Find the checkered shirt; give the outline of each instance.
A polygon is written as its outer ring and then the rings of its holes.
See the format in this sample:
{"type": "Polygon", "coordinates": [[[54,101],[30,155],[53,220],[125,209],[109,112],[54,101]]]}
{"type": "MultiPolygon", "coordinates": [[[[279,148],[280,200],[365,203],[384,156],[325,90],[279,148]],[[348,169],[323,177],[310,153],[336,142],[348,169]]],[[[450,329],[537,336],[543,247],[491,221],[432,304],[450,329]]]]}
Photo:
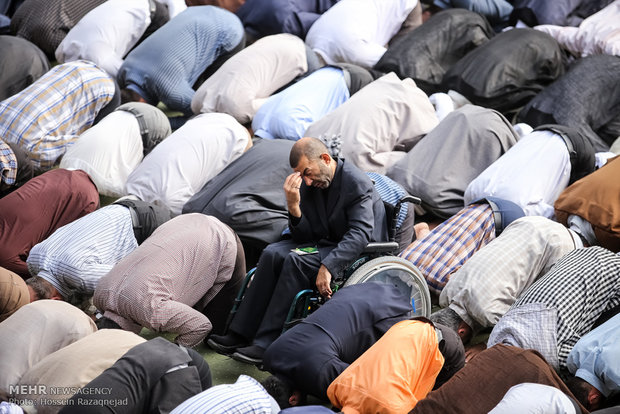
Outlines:
{"type": "Polygon", "coordinates": [[[52,168],[55,163],[65,152],[67,147],[75,141],[79,135],[91,126],[99,110],[111,101],[115,91],[114,81],[107,73],[88,61],[75,61],[56,66],[23,91],[0,102],[0,135],[5,141],[17,144],[27,152],[35,167],[44,170],[52,168]]]}
{"type": "Polygon", "coordinates": [[[451,274],[458,270],[474,253],[495,238],[495,225],[491,207],[487,204],[474,204],[465,208],[438,226],[427,236],[410,244],[399,256],[413,263],[424,275],[428,283],[431,292],[439,294],[447,282],[451,274]]]}
{"type": "Polygon", "coordinates": [[[8,185],[12,185],[15,183],[17,172],[17,160],[14,153],[10,147],[4,141],[0,140],[0,177],[3,182],[8,185]]]}
{"type": "MultiPolygon", "coordinates": [[[[535,303],[542,303],[548,308],[555,308],[557,312],[557,349],[560,368],[566,368],[566,361],[570,352],[579,339],[591,330],[594,324],[603,312],[620,305],[620,257],[609,250],[596,246],[587,248],[577,249],[558,261],[554,267],[544,276],[531,286],[514,304],[512,308],[518,308],[526,304],[535,303]]],[[[539,335],[538,331],[531,334],[539,335]]]]}

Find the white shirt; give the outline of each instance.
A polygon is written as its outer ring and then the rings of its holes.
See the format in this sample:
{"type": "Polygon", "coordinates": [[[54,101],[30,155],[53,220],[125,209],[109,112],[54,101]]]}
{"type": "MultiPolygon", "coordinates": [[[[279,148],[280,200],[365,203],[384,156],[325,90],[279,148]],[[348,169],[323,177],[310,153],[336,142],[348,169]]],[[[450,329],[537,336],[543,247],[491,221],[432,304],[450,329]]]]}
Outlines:
{"type": "Polygon", "coordinates": [[[306,36],[306,43],[329,64],[340,62],[353,63],[368,68],[373,67],[386,51],[387,43],[399,30],[402,24],[416,5],[418,0],[341,0],[319,17],[311,27],[306,36]]]}
{"type": "Polygon", "coordinates": [[[174,215],[180,214],[185,203],[212,178],[243,153],[250,138],[248,131],[230,115],[217,113],[197,115],[155,147],[144,159],[140,165],[129,175],[126,188],[127,194],[132,194],[147,202],[151,202],[168,207],[174,215]]]}
{"type": "Polygon", "coordinates": [[[112,76],[116,76],[126,54],[137,42],[144,33],[151,22],[149,0],[108,0],[88,13],[71,29],[55,51],[56,59],[62,63],[81,59],[92,61],[112,76]]]}
{"type": "Polygon", "coordinates": [[[557,388],[547,385],[535,383],[523,383],[511,387],[500,402],[488,413],[491,414],[535,413],[558,414],[576,414],[575,406],[567,395],[557,388]]]}
{"type": "Polygon", "coordinates": [[[270,95],[280,88],[307,71],[306,48],[302,39],[290,34],[278,34],[262,38],[228,59],[222,66],[199,87],[192,100],[192,111],[196,113],[217,112],[227,113],[231,115],[242,124],[250,122],[260,107],[270,95]]]}
{"type": "Polygon", "coordinates": [[[139,164],[143,158],[143,144],[138,123],[134,115],[126,111],[114,111],[103,119],[97,124],[84,132],[74,144],[68,148],[60,163],[60,168],[71,169],[81,169],[88,173],[97,187],[99,193],[105,196],[118,197],[125,195],[125,188],[128,176],[139,164]]]}
{"type": "Polygon", "coordinates": [[[545,32],[555,38],[562,47],[577,56],[583,57],[596,54],[604,54],[620,56],[620,0],[615,1],[596,13],[583,20],[578,27],[566,27],[551,25],[544,25],[536,26],[535,29],[545,32]]]}
{"type": "Polygon", "coordinates": [[[551,131],[535,131],[521,139],[503,155],[493,163],[468,185],[464,195],[465,205],[487,196],[494,196],[511,201],[523,208],[525,214],[531,216],[539,215],[549,218],[554,216],[554,202],[569,182],[571,169],[569,154],[566,145],[560,136],[551,131]]]}
{"type": "Polygon", "coordinates": [[[210,388],[185,401],[174,409],[170,414],[224,413],[265,414],[276,413],[280,411],[278,405],[257,380],[246,375],[240,375],[235,384],[221,384],[210,388]]]}

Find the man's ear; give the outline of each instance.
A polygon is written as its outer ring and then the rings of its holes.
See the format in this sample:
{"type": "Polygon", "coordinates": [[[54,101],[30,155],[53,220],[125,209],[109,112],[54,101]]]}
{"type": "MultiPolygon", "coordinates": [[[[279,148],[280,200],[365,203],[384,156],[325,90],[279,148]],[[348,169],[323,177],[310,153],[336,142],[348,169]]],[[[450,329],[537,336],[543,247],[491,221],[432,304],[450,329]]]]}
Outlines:
{"type": "Polygon", "coordinates": [[[324,162],[328,165],[330,164],[331,160],[331,156],[327,153],[322,153],[320,156],[320,157],[323,161],[324,162]]]}
{"type": "Polygon", "coordinates": [[[599,408],[601,406],[603,399],[602,395],[600,391],[594,387],[591,387],[590,391],[588,393],[587,399],[590,406],[590,409],[595,410],[599,408]]]}
{"type": "Polygon", "coordinates": [[[299,405],[301,401],[301,392],[297,390],[295,390],[289,398],[289,403],[291,407],[293,407],[299,405]]]}
{"type": "Polygon", "coordinates": [[[472,328],[466,323],[462,321],[459,325],[457,331],[458,336],[460,337],[464,344],[466,344],[471,340],[472,334],[472,328]]]}

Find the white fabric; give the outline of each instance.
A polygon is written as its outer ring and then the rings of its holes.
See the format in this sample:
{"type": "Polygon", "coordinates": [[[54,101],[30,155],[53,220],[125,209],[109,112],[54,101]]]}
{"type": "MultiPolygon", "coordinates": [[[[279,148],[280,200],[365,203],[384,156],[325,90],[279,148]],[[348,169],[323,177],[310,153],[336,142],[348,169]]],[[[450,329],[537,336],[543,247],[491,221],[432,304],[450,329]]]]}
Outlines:
{"type": "Polygon", "coordinates": [[[472,328],[493,326],[509,309],[519,296],[541,276],[547,272],[559,259],[575,249],[571,234],[563,225],[543,217],[521,217],[514,221],[495,239],[475,253],[460,269],[453,273],[439,296],[440,307],[450,307],[472,328]]]}
{"type": "Polygon", "coordinates": [[[385,52],[388,42],[399,30],[402,24],[416,5],[418,0],[341,0],[320,16],[309,29],[306,38],[306,43],[329,64],[340,62],[353,63],[368,68],[373,67],[385,52]]]}
{"type": "Polygon", "coordinates": [[[388,168],[406,156],[405,148],[411,147],[439,123],[433,107],[425,93],[409,78],[401,80],[392,72],[367,85],[352,96],[349,100],[327,115],[312,124],[306,131],[305,135],[324,139],[328,141],[336,135],[342,142],[342,155],[364,171],[384,174],[388,168]]]}
{"type": "Polygon", "coordinates": [[[618,155],[613,152],[609,151],[605,152],[599,152],[595,153],[595,167],[596,169],[600,168],[606,164],[608,160],[618,155]]]}
{"type": "Polygon", "coordinates": [[[576,414],[576,409],[569,397],[557,388],[547,385],[532,383],[523,383],[511,387],[497,406],[490,411],[489,414],[511,414],[518,413],[525,414],[529,413],[533,414],[537,413],[554,414],[576,414]]]}
{"type": "Polygon", "coordinates": [[[429,98],[435,109],[436,115],[439,121],[443,120],[445,117],[455,109],[455,105],[452,99],[448,94],[444,93],[435,93],[429,96],[429,98]]]}
{"type": "Polygon", "coordinates": [[[137,42],[144,33],[151,22],[149,0],[108,0],[88,13],[71,29],[55,51],[56,59],[61,63],[82,59],[93,62],[110,74],[115,77],[127,53],[137,42]]]}
{"type": "Polygon", "coordinates": [[[551,25],[543,25],[535,26],[534,28],[549,34],[556,39],[561,46],[577,56],[585,57],[589,55],[604,54],[620,56],[620,0],[615,1],[596,13],[583,20],[578,27],[566,27],[551,25]]]}
{"type": "Polygon", "coordinates": [[[467,186],[464,196],[465,206],[488,195],[512,201],[521,207],[526,215],[533,216],[539,215],[549,218],[554,216],[554,202],[569,183],[571,169],[570,158],[566,145],[560,136],[551,131],[534,131],[521,139],[503,155],[494,162],[467,186]]]}
{"type": "Polygon", "coordinates": [[[243,153],[250,139],[249,132],[232,117],[226,114],[211,113],[199,115],[189,120],[179,129],[155,147],[129,176],[127,182],[127,194],[132,194],[144,201],[151,202],[168,207],[174,215],[179,215],[186,202],[212,178],[243,153]]]}
{"type": "Polygon", "coordinates": [[[74,144],[68,148],[60,163],[60,168],[71,169],[80,169],[87,172],[97,187],[99,193],[106,196],[117,197],[125,195],[125,188],[128,176],[140,163],[143,158],[143,145],[138,122],[133,114],[125,111],[114,111],[103,119],[97,124],[84,132],[74,144]]]}
{"type": "Polygon", "coordinates": [[[200,86],[193,98],[191,107],[194,113],[220,112],[229,114],[242,124],[250,122],[260,107],[270,95],[280,88],[307,71],[306,48],[303,40],[291,34],[278,34],[262,38],[233,56],[229,59],[211,76],[200,86]]]}
{"type": "Polygon", "coordinates": [[[569,229],[573,232],[578,234],[586,240],[588,244],[592,246],[598,244],[594,230],[591,224],[580,216],[571,214],[567,219],[567,225],[569,229]]]}
{"type": "Polygon", "coordinates": [[[525,137],[525,136],[530,134],[533,130],[533,128],[529,125],[525,123],[518,123],[513,126],[513,128],[521,138],[525,137]]]}
{"type": "Polygon", "coordinates": [[[170,20],[171,19],[187,8],[185,0],[155,0],[158,2],[166,6],[168,10],[170,20]]]}

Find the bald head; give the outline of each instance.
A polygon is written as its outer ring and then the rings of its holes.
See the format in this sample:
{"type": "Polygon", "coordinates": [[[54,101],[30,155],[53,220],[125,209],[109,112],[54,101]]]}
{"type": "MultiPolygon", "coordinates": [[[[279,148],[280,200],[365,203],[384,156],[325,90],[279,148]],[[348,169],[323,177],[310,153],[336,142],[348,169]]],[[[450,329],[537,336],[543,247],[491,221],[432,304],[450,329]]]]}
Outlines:
{"type": "Polygon", "coordinates": [[[294,169],[298,166],[301,159],[304,155],[309,161],[314,161],[320,159],[322,154],[327,154],[329,157],[329,153],[327,148],[323,142],[316,138],[308,137],[304,137],[297,141],[293,146],[290,153],[289,160],[290,166],[294,169]]]}

